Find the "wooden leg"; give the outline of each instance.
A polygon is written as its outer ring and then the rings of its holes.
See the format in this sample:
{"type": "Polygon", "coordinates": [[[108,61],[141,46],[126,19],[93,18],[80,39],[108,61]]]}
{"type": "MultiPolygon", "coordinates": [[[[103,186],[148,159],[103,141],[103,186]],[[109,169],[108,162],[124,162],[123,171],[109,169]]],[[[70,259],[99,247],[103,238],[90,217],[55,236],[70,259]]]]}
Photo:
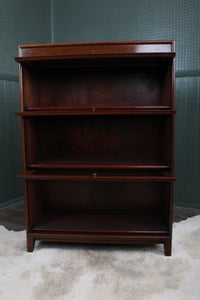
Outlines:
{"type": "Polygon", "coordinates": [[[33,252],[35,244],[35,239],[31,236],[27,235],[27,251],[29,252],[33,252]]]}
{"type": "Polygon", "coordinates": [[[164,242],[164,248],[165,256],[171,256],[171,239],[167,240],[164,242]]]}

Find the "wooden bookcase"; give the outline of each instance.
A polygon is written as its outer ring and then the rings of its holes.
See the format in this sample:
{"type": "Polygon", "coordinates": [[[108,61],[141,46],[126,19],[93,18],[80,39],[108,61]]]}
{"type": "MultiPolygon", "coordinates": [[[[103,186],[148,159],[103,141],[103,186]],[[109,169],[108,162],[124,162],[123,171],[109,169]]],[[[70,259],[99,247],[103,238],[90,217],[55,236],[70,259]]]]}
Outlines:
{"type": "Polygon", "coordinates": [[[23,157],[23,174],[18,176],[24,180],[27,235],[27,250],[33,252],[35,240],[58,242],[152,244],[159,243],[164,244],[165,254],[171,255],[174,167],[174,123],[175,111],[174,88],[174,41],[133,41],[127,42],[78,43],[70,44],[24,45],[19,47],[19,56],[15,59],[19,64],[20,112],[15,113],[21,120],[22,153],[23,157]]]}

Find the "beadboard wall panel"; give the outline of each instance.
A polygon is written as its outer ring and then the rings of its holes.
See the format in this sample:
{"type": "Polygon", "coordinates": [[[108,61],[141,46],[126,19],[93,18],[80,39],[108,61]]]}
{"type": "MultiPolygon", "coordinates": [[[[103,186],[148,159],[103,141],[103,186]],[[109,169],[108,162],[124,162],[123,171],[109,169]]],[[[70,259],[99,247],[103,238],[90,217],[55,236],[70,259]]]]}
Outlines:
{"type": "Polygon", "coordinates": [[[175,173],[177,180],[175,186],[175,202],[176,206],[200,209],[200,138],[200,77],[192,77],[176,78],[176,106],[177,112],[176,121],[175,150],[175,173]]]}
{"type": "Polygon", "coordinates": [[[0,192],[0,208],[7,202],[12,202],[19,198],[23,194],[22,183],[15,178],[17,174],[21,173],[22,165],[21,161],[20,126],[19,119],[15,117],[14,113],[19,110],[19,96],[18,98],[19,91],[18,82],[2,80],[0,80],[0,98],[1,102],[0,119],[0,181],[1,185],[0,192]]]}
{"type": "Polygon", "coordinates": [[[49,43],[51,35],[50,18],[51,13],[50,0],[33,0],[35,1],[27,0],[19,0],[15,1],[9,0],[1,0],[0,3],[0,79],[4,79],[15,80],[18,76],[18,67],[15,61],[14,62],[14,57],[17,56],[17,46],[20,44],[49,43]]]}
{"type": "Polygon", "coordinates": [[[103,0],[99,1],[89,0],[81,1],[83,0],[58,0],[60,1],[53,0],[53,22],[52,31],[53,29],[54,42],[73,42],[96,41],[134,40],[160,40],[171,39],[176,40],[176,68],[178,71],[187,70],[193,70],[193,72],[200,69],[200,54],[199,50],[200,40],[200,24],[199,20],[200,10],[200,0],[195,0],[191,1],[185,0],[138,0],[134,1],[130,0],[103,0]]]}
{"type": "Polygon", "coordinates": [[[18,73],[18,66],[14,59],[18,54],[18,44],[50,43],[51,39],[51,2],[48,0],[20,0],[16,1],[8,0],[1,0],[0,3],[0,108],[0,194],[0,210],[23,199],[23,194],[22,183],[15,176],[21,172],[21,155],[19,127],[19,119],[14,116],[15,111],[19,110],[18,106],[19,100],[18,73]]]}
{"type": "Polygon", "coordinates": [[[176,41],[176,106],[177,111],[176,122],[176,141],[175,145],[176,161],[176,166],[175,171],[177,179],[175,186],[175,205],[185,207],[200,209],[200,151],[199,147],[200,139],[200,123],[199,98],[200,94],[199,89],[200,63],[200,24],[199,20],[200,10],[200,0],[195,0],[191,1],[185,0],[154,0],[150,1],[146,0],[108,0],[97,1],[89,0],[71,0],[67,1],[63,0],[52,0],[52,32],[53,42],[72,42],[95,41],[131,40],[168,39],[172,39],[176,41]]]}

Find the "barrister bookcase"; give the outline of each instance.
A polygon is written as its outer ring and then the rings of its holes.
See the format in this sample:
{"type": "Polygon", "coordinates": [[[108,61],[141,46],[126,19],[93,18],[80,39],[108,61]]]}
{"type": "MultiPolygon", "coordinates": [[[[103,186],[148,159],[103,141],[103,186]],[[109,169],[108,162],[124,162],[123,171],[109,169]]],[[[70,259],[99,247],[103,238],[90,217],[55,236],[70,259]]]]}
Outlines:
{"type": "Polygon", "coordinates": [[[23,174],[18,176],[23,179],[26,215],[27,243],[27,251],[33,251],[35,240],[54,242],[123,244],[164,244],[165,255],[171,256],[173,191],[174,178],[174,123],[175,111],[174,88],[174,64],[175,50],[173,41],[130,41],[126,42],[75,43],[28,45],[19,46],[19,56],[15,59],[19,64],[20,110],[16,115],[20,116],[23,164],[23,174]]]}

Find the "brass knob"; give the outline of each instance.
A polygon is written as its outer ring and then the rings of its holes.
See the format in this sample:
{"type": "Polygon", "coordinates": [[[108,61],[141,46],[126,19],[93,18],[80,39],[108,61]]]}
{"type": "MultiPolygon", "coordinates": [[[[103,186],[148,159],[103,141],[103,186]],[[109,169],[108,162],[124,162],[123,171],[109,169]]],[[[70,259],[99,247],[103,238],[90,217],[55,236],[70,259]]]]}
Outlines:
{"type": "Polygon", "coordinates": [[[93,49],[92,54],[96,54],[96,51],[94,50],[93,49]]]}
{"type": "Polygon", "coordinates": [[[97,173],[93,173],[93,177],[96,177],[97,175],[97,173]]]}
{"type": "Polygon", "coordinates": [[[92,111],[95,112],[96,108],[94,107],[93,106],[92,111]]]}

